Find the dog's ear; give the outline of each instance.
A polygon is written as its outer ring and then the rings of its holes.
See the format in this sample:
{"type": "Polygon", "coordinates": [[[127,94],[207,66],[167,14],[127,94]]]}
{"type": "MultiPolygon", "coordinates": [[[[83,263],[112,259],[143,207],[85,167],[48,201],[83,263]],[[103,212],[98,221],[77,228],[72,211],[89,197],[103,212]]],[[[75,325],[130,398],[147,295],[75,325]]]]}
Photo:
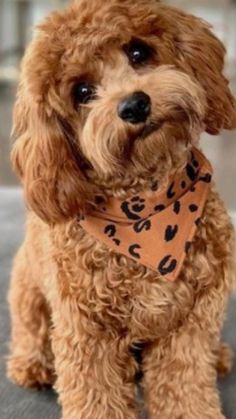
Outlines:
{"type": "Polygon", "coordinates": [[[230,91],[229,84],[223,73],[224,69],[224,65],[225,49],[223,45],[211,31],[209,25],[200,19],[173,9],[173,19],[176,23],[175,30],[176,30],[175,43],[176,59],[179,67],[193,74],[196,79],[201,83],[205,90],[207,99],[207,112],[205,121],[206,127],[206,131],[212,134],[218,134],[223,128],[228,129],[234,129],[236,121],[236,113],[235,100],[230,91]]]}
{"type": "Polygon", "coordinates": [[[43,104],[34,103],[34,101],[27,98],[26,89],[21,86],[19,90],[18,97],[15,107],[14,114],[14,127],[13,132],[16,136],[16,140],[12,151],[12,162],[14,170],[22,180],[24,188],[27,205],[34,211],[45,221],[49,223],[56,223],[74,216],[83,210],[87,201],[89,188],[82,172],[73,158],[72,153],[65,138],[65,134],[58,119],[56,114],[52,112],[51,115],[46,114],[43,104]]]}

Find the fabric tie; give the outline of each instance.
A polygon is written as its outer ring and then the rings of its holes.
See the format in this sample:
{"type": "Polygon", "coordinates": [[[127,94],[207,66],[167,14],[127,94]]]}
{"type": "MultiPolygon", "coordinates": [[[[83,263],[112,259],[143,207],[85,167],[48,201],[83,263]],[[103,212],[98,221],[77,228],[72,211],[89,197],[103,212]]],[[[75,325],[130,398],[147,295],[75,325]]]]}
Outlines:
{"type": "Polygon", "coordinates": [[[182,172],[177,173],[164,190],[152,191],[144,191],[124,200],[112,197],[105,203],[98,204],[97,209],[87,214],[79,222],[83,229],[113,250],[135,260],[139,263],[157,272],[168,280],[173,281],[177,278],[197,229],[209,193],[213,170],[211,164],[198,149],[193,148],[186,166],[182,172]]]}

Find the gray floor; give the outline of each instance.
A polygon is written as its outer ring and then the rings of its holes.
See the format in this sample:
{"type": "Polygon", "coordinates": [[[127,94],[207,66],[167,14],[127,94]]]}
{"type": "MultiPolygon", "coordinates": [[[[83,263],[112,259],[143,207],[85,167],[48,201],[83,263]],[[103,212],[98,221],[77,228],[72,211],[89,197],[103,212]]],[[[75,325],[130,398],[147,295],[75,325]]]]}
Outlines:
{"type": "MultiPolygon", "coordinates": [[[[10,328],[9,321],[8,309],[6,301],[6,296],[9,283],[9,274],[11,267],[13,256],[23,236],[24,226],[24,212],[20,190],[16,188],[0,188],[0,293],[0,419],[59,419],[60,415],[56,401],[56,397],[51,391],[37,392],[24,390],[16,387],[6,380],[5,373],[5,358],[7,351],[7,343],[9,339],[10,328]]],[[[236,419],[236,364],[231,374],[219,383],[225,414],[228,419],[236,419]]],[[[226,341],[230,342],[236,354],[236,335],[235,331],[236,317],[236,297],[233,297],[231,302],[224,333],[226,341]]]]}

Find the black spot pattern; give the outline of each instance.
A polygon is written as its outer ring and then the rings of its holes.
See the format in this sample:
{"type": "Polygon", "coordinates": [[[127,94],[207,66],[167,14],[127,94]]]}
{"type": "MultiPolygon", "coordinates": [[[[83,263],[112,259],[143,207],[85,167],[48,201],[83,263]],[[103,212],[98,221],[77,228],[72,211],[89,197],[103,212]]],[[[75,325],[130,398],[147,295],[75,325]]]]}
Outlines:
{"type": "Polygon", "coordinates": [[[192,165],[188,164],[187,163],[186,170],[187,175],[191,181],[194,181],[196,178],[196,173],[192,165]]]}
{"type": "Polygon", "coordinates": [[[116,226],[114,224],[110,224],[105,227],[104,232],[108,237],[112,238],[112,240],[118,247],[120,244],[120,240],[114,237],[116,233],[116,226]]]}
{"type": "Polygon", "coordinates": [[[175,195],[175,193],[173,189],[175,184],[173,181],[167,191],[167,197],[168,199],[172,199],[175,195]]]}
{"type": "Polygon", "coordinates": [[[165,205],[161,204],[158,204],[160,205],[156,205],[154,208],[154,211],[157,213],[163,211],[165,209],[165,205]]]}
{"type": "Polygon", "coordinates": [[[141,247],[139,244],[132,244],[129,248],[128,250],[131,256],[136,258],[139,259],[140,259],[140,256],[138,252],[137,251],[137,250],[142,248],[141,247]]]}
{"type": "Polygon", "coordinates": [[[104,233],[109,237],[114,237],[116,233],[116,226],[114,224],[110,224],[106,226],[104,230],[104,233]]]}
{"type": "MultiPolygon", "coordinates": [[[[197,213],[192,216],[197,219],[193,222],[198,226],[201,221],[201,217],[197,218],[198,205],[194,203],[194,195],[192,195],[192,203],[188,205],[181,200],[185,190],[194,192],[200,188],[199,181],[210,183],[212,178],[211,173],[200,173],[200,165],[196,157],[192,152],[191,159],[184,169],[184,178],[180,179],[178,185],[176,185],[176,178],[169,186],[166,192],[166,196],[170,201],[165,205],[159,202],[150,211],[154,211],[148,217],[143,212],[146,206],[146,200],[138,195],[127,199],[120,204],[121,209],[128,219],[133,221],[132,226],[133,231],[138,234],[152,229],[152,223],[156,223],[152,216],[168,208],[173,211],[169,218],[164,227],[165,230],[159,238],[168,242],[172,241],[177,237],[173,244],[175,246],[178,239],[178,234],[182,227],[178,225],[179,216],[176,218],[173,212],[177,215],[180,214],[185,205],[191,213],[197,213]],[[179,192],[180,188],[183,190],[182,195],[179,192]],[[177,195],[177,191],[176,187],[178,188],[179,198],[177,195]],[[171,224],[167,225],[168,221],[171,224]]],[[[178,265],[178,261],[174,258],[177,257],[169,249],[169,255],[167,249],[166,254],[159,263],[157,267],[159,273],[163,276],[167,275],[175,271],[178,265]]],[[[122,244],[122,237],[119,238],[119,228],[115,221],[110,220],[103,231],[117,247],[122,244]]],[[[130,246],[130,242],[125,245],[128,247],[128,253],[133,259],[142,260],[142,243],[138,244],[140,237],[136,237],[130,246]]],[[[193,242],[186,240],[191,237],[185,236],[186,241],[181,243],[181,250],[188,254],[193,242]]],[[[96,195],[95,200],[96,204],[101,204],[101,209],[106,210],[106,205],[103,197],[96,195]]],[[[158,183],[155,179],[151,179],[151,190],[154,191],[158,190],[158,183]]]]}
{"type": "Polygon", "coordinates": [[[207,183],[210,183],[212,179],[212,175],[210,173],[206,173],[206,174],[200,177],[199,180],[200,181],[207,183]]]}
{"type": "Polygon", "coordinates": [[[176,269],[177,263],[176,259],[173,259],[171,255],[166,255],[161,261],[158,266],[158,270],[162,276],[166,275],[172,272],[176,269]]]}
{"type": "Polygon", "coordinates": [[[168,225],[165,232],[165,241],[168,241],[166,242],[173,240],[176,235],[178,231],[178,226],[176,225],[174,226],[168,225]]]}
{"type": "Polygon", "coordinates": [[[135,197],[131,198],[131,202],[135,202],[144,203],[145,201],[145,199],[141,198],[138,196],[133,196],[135,197]]]}
{"type": "Polygon", "coordinates": [[[148,219],[144,220],[141,220],[135,223],[133,227],[135,232],[137,233],[141,233],[144,229],[146,231],[150,230],[151,226],[151,221],[148,219]]]}
{"type": "Polygon", "coordinates": [[[189,205],[189,208],[190,212],[196,212],[198,210],[198,206],[194,204],[189,205]]]}
{"type": "Polygon", "coordinates": [[[196,159],[194,154],[192,150],[191,153],[191,160],[194,167],[197,168],[199,167],[199,163],[196,159]]]}
{"type": "Polygon", "coordinates": [[[135,203],[132,207],[132,209],[134,212],[138,212],[137,213],[142,211],[145,207],[144,205],[137,203],[136,205],[135,203]]]}
{"type": "Polygon", "coordinates": [[[131,201],[131,204],[127,201],[122,202],[121,207],[122,211],[126,214],[127,218],[131,220],[140,220],[141,217],[137,214],[144,210],[145,206],[144,204],[145,200],[138,197],[134,197],[131,201]]]}
{"type": "Polygon", "coordinates": [[[180,201],[176,201],[174,204],[173,209],[176,214],[179,214],[181,208],[181,204],[180,201]]]}

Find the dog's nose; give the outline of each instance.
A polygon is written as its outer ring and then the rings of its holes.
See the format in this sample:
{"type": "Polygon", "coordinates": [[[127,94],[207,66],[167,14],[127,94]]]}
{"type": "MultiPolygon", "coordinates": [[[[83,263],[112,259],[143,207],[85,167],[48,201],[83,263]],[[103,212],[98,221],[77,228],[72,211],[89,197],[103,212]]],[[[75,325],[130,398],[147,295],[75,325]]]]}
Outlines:
{"type": "Polygon", "coordinates": [[[150,114],[151,110],[151,100],[149,96],[142,91],[138,91],[126,97],[119,103],[118,108],[118,113],[119,117],[125,121],[133,124],[137,124],[143,122],[145,122],[150,114]]]}

